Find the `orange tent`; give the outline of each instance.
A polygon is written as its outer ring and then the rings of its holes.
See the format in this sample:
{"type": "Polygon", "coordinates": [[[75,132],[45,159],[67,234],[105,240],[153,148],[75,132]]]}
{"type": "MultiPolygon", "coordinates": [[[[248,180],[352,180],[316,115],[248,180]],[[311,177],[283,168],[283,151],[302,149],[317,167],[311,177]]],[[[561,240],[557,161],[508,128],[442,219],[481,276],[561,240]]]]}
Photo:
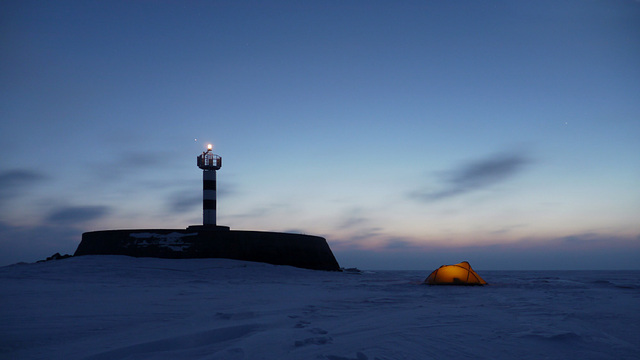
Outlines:
{"type": "Polygon", "coordinates": [[[453,265],[444,265],[432,272],[425,281],[426,284],[435,285],[483,285],[487,284],[471,267],[467,261],[466,261],[453,265]]]}

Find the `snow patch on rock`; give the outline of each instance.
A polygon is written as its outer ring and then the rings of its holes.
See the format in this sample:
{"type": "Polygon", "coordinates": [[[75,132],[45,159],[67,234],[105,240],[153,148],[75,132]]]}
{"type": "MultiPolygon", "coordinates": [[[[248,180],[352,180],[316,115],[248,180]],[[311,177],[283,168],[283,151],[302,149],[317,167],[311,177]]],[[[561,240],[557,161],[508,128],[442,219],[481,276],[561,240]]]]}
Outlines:
{"type": "Polygon", "coordinates": [[[197,236],[197,233],[189,233],[185,234],[176,232],[166,234],[162,234],[147,232],[141,233],[133,233],[128,236],[137,239],[133,242],[132,246],[143,247],[154,246],[168,248],[174,251],[183,251],[191,247],[191,243],[186,243],[183,238],[191,236],[197,236]]]}

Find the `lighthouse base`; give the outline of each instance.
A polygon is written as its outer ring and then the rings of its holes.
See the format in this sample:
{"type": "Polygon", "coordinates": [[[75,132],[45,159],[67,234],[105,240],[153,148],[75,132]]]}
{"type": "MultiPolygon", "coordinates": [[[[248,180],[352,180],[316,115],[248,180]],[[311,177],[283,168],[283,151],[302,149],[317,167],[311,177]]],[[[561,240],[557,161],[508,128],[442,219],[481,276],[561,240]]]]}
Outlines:
{"type": "Polygon", "coordinates": [[[229,231],[230,227],[226,226],[214,225],[192,225],[187,227],[187,231],[195,230],[198,231],[229,231]]]}
{"type": "Polygon", "coordinates": [[[288,265],[307,269],[336,271],[340,269],[332,252],[324,238],[316,236],[286,233],[232,230],[223,226],[191,226],[186,229],[149,229],[96,231],[83,233],[82,240],[73,256],[88,255],[125,255],[137,257],[181,258],[224,258],[268,263],[276,265],[288,265]]]}

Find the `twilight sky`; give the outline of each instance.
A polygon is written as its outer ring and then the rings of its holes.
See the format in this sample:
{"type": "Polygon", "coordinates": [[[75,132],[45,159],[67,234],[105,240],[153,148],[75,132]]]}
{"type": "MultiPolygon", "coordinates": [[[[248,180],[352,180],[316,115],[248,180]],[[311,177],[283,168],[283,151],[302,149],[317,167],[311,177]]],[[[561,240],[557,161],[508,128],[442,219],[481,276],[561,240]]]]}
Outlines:
{"type": "Polygon", "coordinates": [[[84,231],[125,228],[181,228],[202,222],[201,175],[194,158],[211,142],[224,163],[218,174],[218,223],[236,229],[298,232],[325,236],[342,266],[372,269],[426,269],[467,260],[477,269],[640,269],[640,2],[627,0],[503,1],[20,1],[0,1],[0,145],[0,265],[42,259],[56,252],[73,253],[84,231]]]}

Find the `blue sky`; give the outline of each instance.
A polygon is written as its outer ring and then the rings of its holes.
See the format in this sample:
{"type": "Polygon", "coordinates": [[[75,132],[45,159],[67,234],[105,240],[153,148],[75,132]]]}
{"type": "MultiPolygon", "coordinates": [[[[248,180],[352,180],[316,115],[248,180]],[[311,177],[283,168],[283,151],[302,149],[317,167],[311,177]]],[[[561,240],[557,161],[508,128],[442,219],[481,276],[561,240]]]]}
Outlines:
{"type": "Polygon", "coordinates": [[[0,264],[39,260],[56,252],[73,253],[84,231],[125,228],[181,228],[202,222],[201,175],[194,159],[211,142],[224,163],[218,174],[218,223],[239,229],[298,232],[325,236],[342,266],[376,269],[422,269],[467,260],[477,269],[640,269],[640,3],[636,1],[565,1],[267,1],[4,1],[0,3],[1,35],[0,73],[1,109],[0,138],[4,151],[0,164],[0,264]]]}

